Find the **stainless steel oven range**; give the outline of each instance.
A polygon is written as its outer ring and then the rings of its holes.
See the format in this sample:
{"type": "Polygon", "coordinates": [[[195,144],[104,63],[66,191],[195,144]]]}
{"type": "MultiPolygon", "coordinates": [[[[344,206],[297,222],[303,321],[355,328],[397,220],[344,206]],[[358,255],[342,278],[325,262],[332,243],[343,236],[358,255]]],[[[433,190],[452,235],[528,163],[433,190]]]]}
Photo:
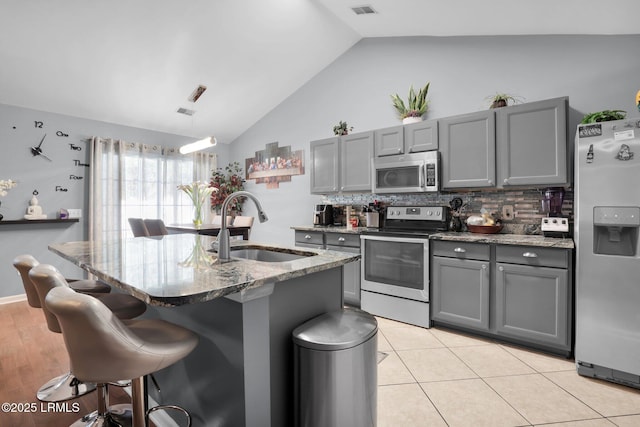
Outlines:
{"type": "Polygon", "coordinates": [[[385,211],[382,229],[367,231],[361,237],[361,277],[361,308],[372,314],[407,323],[424,327],[430,327],[429,299],[429,234],[447,230],[449,221],[449,208],[442,206],[388,206],[385,211]]]}

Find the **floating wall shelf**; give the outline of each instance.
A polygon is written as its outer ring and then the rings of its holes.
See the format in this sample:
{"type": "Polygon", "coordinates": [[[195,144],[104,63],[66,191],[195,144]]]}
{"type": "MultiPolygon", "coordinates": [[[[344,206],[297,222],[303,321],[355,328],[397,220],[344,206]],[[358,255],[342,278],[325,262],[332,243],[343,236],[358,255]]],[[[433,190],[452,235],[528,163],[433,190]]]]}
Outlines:
{"type": "Polygon", "coordinates": [[[0,226],[4,225],[27,224],[33,224],[54,223],[58,224],[65,223],[75,223],[79,222],[79,218],[74,218],[70,219],[52,219],[30,220],[23,219],[17,220],[0,220],[0,226]]]}

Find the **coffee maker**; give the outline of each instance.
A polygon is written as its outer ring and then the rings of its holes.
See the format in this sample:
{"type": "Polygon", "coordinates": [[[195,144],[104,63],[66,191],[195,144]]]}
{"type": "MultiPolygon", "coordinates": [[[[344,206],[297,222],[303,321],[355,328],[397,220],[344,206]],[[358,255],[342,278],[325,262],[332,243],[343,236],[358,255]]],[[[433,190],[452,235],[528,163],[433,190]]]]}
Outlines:
{"type": "Polygon", "coordinates": [[[541,219],[541,230],[545,237],[568,237],[569,233],[569,219],[562,216],[562,203],[563,205],[565,191],[563,187],[548,187],[544,192],[541,201],[541,211],[547,214],[547,217],[541,219]]]}
{"type": "Polygon", "coordinates": [[[334,220],[333,219],[333,205],[328,205],[322,204],[320,205],[316,205],[314,214],[314,218],[313,225],[325,226],[332,225],[334,220]]]}

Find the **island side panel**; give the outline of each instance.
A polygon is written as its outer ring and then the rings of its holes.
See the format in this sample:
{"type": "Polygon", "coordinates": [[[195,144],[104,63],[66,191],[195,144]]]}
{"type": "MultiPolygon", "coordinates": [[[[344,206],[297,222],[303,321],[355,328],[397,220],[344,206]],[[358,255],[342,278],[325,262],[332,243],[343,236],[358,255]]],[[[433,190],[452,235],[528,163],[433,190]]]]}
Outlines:
{"type": "MultiPolygon", "coordinates": [[[[245,416],[244,364],[243,335],[243,305],[225,298],[218,298],[207,302],[173,307],[165,307],[149,306],[145,316],[159,318],[178,324],[190,329],[199,335],[199,343],[195,350],[184,359],[154,374],[162,391],[158,395],[152,382],[148,382],[149,395],[157,402],[163,404],[175,404],[183,407],[191,414],[194,426],[218,426],[241,427],[246,425],[245,416]]],[[[179,425],[181,421],[170,411],[168,415],[175,416],[179,425]]]]}
{"type": "Polygon", "coordinates": [[[292,333],[296,327],[310,319],[327,312],[342,309],[343,305],[343,277],[342,266],[332,269],[310,274],[299,278],[277,283],[274,292],[270,297],[271,363],[271,388],[272,392],[271,407],[271,426],[293,426],[293,404],[294,400],[293,391],[294,380],[293,359],[294,352],[293,348],[292,333]]]}
{"type": "Polygon", "coordinates": [[[293,344],[291,334],[296,327],[314,317],[343,307],[342,266],[297,278],[276,283],[272,294],[242,303],[226,298],[218,298],[207,302],[175,307],[149,307],[145,317],[158,317],[191,329],[200,336],[200,344],[187,358],[155,374],[161,388],[160,396],[155,392],[153,383],[149,383],[149,395],[160,403],[181,405],[191,413],[194,426],[266,426],[265,419],[258,416],[270,411],[263,406],[270,403],[271,426],[293,426],[293,344]],[[244,375],[261,367],[269,370],[266,381],[264,375],[244,375]],[[265,383],[272,391],[265,396],[256,396],[256,391],[265,390],[265,383]],[[261,398],[260,405],[250,405],[247,400],[255,402],[261,398]],[[256,348],[264,345],[269,348],[256,348]]]}

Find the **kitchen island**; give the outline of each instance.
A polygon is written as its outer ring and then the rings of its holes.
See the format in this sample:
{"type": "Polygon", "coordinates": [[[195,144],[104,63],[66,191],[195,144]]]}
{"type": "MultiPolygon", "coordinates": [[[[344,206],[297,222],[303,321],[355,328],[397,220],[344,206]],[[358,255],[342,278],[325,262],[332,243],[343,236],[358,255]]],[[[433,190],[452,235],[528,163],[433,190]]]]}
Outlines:
{"type": "Polygon", "coordinates": [[[231,262],[219,263],[216,254],[207,250],[216,238],[199,235],[178,234],[154,237],[142,237],[109,241],[98,245],[88,242],[53,243],[49,249],[120,290],[144,301],[149,305],[144,317],[158,317],[184,326],[199,334],[200,342],[196,350],[182,361],[155,374],[161,389],[159,394],[150,386],[149,394],[159,403],[181,405],[192,414],[194,425],[237,426],[292,426],[293,412],[293,348],[290,331],[305,321],[323,313],[343,308],[342,265],[358,260],[360,255],[324,250],[275,247],[248,241],[233,241],[231,262]],[[254,248],[298,259],[261,261],[249,259],[254,248]]]}

